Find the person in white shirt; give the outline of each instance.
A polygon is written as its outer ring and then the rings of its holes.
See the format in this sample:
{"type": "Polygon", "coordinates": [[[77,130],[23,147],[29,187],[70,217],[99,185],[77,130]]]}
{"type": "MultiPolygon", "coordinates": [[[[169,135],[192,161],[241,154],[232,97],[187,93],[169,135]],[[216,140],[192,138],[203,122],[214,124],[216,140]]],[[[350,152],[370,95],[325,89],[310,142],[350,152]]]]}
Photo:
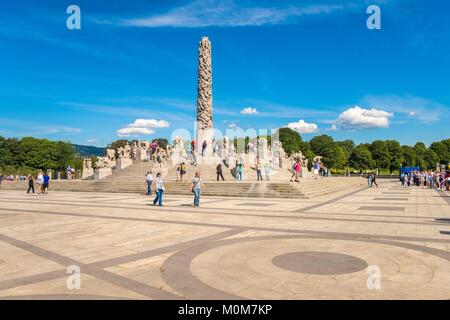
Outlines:
{"type": "Polygon", "coordinates": [[[162,196],[165,189],[164,187],[163,180],[161,176],[161,173],[157,173],[156,178],[156,196],[153,202],[153,205],[156,205],[156,203],[159,203],[160,208],[162,205],[162,196]]]}
{"type": "Polygon", "coordinates": [[[154,179],[153,176],[151,172],[147,172],[146,178],[147,186],[147,195],[150,195],[151,197],[152,191],[151,189],[152,185],[154,179]]]}
{"type": "Polygon", "coordinates": [[[40,172],[37,179],[38,187],[38,192],[37,192],[38,194],[42,193],[43,189],[42,190],[44,181],[43,174],[44,173],[40,172]]]}

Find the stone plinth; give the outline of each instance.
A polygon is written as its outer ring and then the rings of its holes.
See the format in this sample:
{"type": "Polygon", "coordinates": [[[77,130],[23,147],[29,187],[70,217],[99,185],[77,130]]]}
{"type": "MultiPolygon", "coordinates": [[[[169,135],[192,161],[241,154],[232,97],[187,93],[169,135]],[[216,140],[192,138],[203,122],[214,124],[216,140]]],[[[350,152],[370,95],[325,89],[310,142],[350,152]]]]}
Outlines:
{"type": "Polygon", "coordinates": [[[92,168],[83,168],[82,175],[82,179],[86,179],[90,178],[94,176],[94,169],[92,168]]]}
{"type": "Polygon", "coordinates": [[[145,161],[146,157],[146,151],[141,149],[139,149],[138,151],[137,149],[136,156],[136,161],[145,161]]]}
{"type": "Polygon", "coordinates": [[[121,170],[126,168],[132,165],[133,163],[133,161],[131,159],[127,158],[120,158],[119,160],[118,158],[116,165],[116,169],[121,170]]]}
{"type": "Polygon", "coordinates": [[[100,168],[95,171],[95,175],[94,176],[95,180],[101,180],[108,176],[112,175],[112,169],[110,168],[100,168]]]}

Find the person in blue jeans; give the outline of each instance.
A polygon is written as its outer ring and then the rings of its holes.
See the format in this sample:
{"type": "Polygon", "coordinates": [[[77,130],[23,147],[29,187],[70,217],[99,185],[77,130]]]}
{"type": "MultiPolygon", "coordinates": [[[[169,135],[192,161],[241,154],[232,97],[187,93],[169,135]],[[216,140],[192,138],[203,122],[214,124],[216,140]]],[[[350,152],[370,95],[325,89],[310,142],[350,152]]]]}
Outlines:
{"type": "Polygon", "coordinates": [[[158,204],[161,208],[162,204],[162,199],[163,193],[165,188],[164,187],[163,180],[161,176],[161,173],[157,173],[156,180],[156,196],[153,202],[153,206],[154,205],[158,204]]]}
{"type": "Polygon", "coordinates": [[[200,176],[200,172],[196,172],[195,175],[194,179],[192,180],[192,184],[191,188],[193,193],[194,193],[194,207],[199,207],[200,203],[200,194],[202,189],[204,189],[204,188],[201,177],[200,176]]]}

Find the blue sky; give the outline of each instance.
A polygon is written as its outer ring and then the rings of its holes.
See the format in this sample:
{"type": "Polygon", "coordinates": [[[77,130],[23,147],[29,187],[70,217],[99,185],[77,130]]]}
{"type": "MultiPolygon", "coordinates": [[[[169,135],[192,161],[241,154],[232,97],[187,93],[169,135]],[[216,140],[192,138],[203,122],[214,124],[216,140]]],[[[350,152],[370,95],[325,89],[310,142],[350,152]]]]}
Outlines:
{"type": "Polygon", "coordinates": [[[215,127],[223,131],[229,127],[250,128],[274,128],[289,126],[299,131],[306,140],[318,134],[328,134],[338,139],[352,139],[358,143],[381,139],[396,139],[405,145],[421,141],[427,144],[449,137],[450,85],[450,26],[448,22],[450,6],[447,1],[403,0],[363,1],[350,0],[246,1],[229,0],[145,1],[23,1],[3,3],[0,12],[0,135],[11,137],[31,136],[67,140],[80,144],[103,146],[128,132],[140,132],[139,138],[171,137],[174,130],[181,128],[192,130],[196,107],[197,63],[197,47],[202,36],[208,36],[212,43],[214,118],[215,127]],[[66,9],[72,3],[81,8],[81,30],[68,30],[66,26],[66,9]],[[381,30],[369,30],[366,26],[367,6],[377,3],[381,9],[381,30]]]}

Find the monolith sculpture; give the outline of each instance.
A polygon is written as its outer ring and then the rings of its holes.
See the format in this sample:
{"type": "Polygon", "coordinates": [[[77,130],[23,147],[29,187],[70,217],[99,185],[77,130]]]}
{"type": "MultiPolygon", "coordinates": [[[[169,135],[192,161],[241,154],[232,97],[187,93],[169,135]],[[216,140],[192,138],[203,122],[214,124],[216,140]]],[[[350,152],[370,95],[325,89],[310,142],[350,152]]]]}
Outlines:
{"type": "Polygon", "coordinates": [[[203,144],[205,140],[207,144],[207,149],[206,153],[209,154],[211,149],[213,134],[212,102],[212,74],[211,51],[211,43],[207,37],[203,37],[199,44],[198,57],[198,86],[197,109],[197,152],[201,153],[203,144]]]}

